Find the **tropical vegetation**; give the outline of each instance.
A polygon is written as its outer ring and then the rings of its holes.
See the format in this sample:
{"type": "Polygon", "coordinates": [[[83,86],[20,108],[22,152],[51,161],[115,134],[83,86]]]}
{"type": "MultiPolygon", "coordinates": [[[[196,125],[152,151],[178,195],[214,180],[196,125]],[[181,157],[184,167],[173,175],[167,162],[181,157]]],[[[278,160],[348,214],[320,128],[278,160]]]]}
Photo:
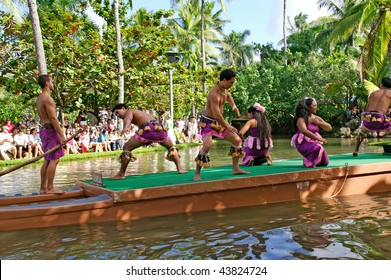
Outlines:
{"type": "MultiPolygon", "coordinates": [[[[309,23],[307,15],[300,13],[293,20],[289,18],[283,47],[246,41],[250,31],[246,30],[224,34],[223,29],[226,23],[224,19],[225,1],[184,0],[172,1],[172,9],[148,12],[144,9],[133,10],[132,1],[37,0],[36,4],[41,32],[40,39],[35,29],[31,4],[36,0],[20,1],[0,0],[0,105],[0,122],[9,116],[15,122],[21,114],[35,113],[35,98],[39,89],[36,83],[37,76],[46,71],[52,74],[56,86],[53,94],[61,116],[71,116],[83,107],[97,116],[100,106],[110,107],[120,100],[142,110],[153,110],[159,118],[170,110],[170,92],[169,71],[173,73],[174,118],[202,112],[206,99],[207,90],[217,82],[219,73],[223,68],[232,68],[238,73],[237,82],[232,93],[241,112],[245,113],[250,105],[257,101],[266,107],[270,123],[275,131],[288,132],[297,101],[306,96],[313,96],[321,104],[319,113],[337,127],[341,125],[341,113],[348,107],[352,96],[358,97],[363,107],[369,89],[368,85],[379,85],[381,78],[391,74],[391,0],[319,0],[318,5],[330,10],[330,15],[309,23]],[[88,8],[105,20],[104,26],[98,26],[88,14],[88,8]],[[47,71],[39,64],[38,45],[41,40],[47,71]],[[178,62],[172,64],[168,57],[169,52],[181,57],[178,62]],[[28,1],[31,13],[22,14],[26,10],[28,1]]],[[[231,111],[227,117],[231,119],[236,117],[231,111]]]]}

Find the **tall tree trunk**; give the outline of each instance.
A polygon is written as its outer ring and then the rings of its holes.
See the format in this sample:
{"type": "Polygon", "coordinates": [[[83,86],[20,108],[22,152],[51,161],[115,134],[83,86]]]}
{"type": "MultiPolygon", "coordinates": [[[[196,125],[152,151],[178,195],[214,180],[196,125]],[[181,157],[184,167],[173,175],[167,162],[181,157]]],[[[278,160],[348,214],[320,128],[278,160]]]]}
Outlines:
{"type": "Polygon", "coordinates": [[[391,39],[388,44],[388,50],[389,66],[389,77],[391,77],[391,39]]]}
{"type": "Polygon", "coordinates": [[[38,65],[39,73],[40,75],[45,74],[47,74],[47,68],[44,48],[43,43],[39,17],[38,13],[37,8],[36,0],[28,0],[29,11],[31,19],[32,27],[34,38],[34,44],[36,49],[36,53],[38,65]]]}
{"type": "MultiPolygon", "coordinates": [[[[120,25],[119,12],[119,4],[118,0],[114,0],[114,15],[116,34],[116,46],[117,50],[118,68],[119,66],[118,73],[118,81],[119,93],[118,102],[120,103],[124,103],[124,68],[123,64],[122,47],[122,42],[120,25]]],[[[120,131],[121,131],[123,127],[123,123],[122,119],[119,119],[118,123],[118,127],[120,131]]]]}
{"type": "Polygon", "coordinates": [[[206,64],[205,45],[205,36],[204,31],[205,33],[205,22],[204,24],[205,18],[205,1],[203,0],[201,2],[201,56],[202,62],[203,78],[202,76],[203,82],[203,92],[206,92],[206,78],[205,74],[206,64]]]}
{"type": "Polygon", "coordinates": [[[283,29],[284,47],[284,65],[287,65],[287,45],[286,28],[286,0],[284,0],[283,3],[283,29]]]}
{"type": "Polygon", "coordinates": [[[119,96],[118,100],[120,104],[124,102],[124,68],[123,64],[122,47],[122,42],[120,26],[119,13],[119,4],[118,0],[114,0],[114,17],[115,21],[116,37],[116,43],[117,53],[118,65],[119,69],[118,70],[118,80],[119,92],[119,96]]]}

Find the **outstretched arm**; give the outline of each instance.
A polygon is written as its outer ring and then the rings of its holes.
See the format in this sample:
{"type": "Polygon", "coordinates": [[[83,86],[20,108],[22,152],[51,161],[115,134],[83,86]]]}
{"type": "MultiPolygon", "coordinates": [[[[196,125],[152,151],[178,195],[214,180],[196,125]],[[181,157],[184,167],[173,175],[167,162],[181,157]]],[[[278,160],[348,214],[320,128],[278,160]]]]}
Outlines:
{"type": "Polygon", "coordinates": [[[254,119],[247,121],[245,124],[238,133],[242,140],[244,139],[244,137],[245,133],[249,130],[252,124],[255,120],[254,119]]]}

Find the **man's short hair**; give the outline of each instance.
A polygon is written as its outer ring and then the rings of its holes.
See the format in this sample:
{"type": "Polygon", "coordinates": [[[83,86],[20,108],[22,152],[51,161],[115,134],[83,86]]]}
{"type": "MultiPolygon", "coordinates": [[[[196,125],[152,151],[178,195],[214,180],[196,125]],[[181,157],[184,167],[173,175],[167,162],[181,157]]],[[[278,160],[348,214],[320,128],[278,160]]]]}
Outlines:
{"type": "Polygon", "coordinates": [[[51,79],[50,75],[46,74],[42,74],[44,75],[40,75],[38,78],[38,84],[42,87],[40,88],[44,88],[46,84],[47,81],[48,83],[51,79]]]}
{"type": "Polygon", "coordinates": [[[381,82],[383,86],[389,89],[391,89],[391,78],[387,77],[383,78],[381,82]]]}
{"type": "Polygon", "coordinates": [[[220,81],[223,81],[224,79],[229,80],[234,77],[236,77],[236,73],[233,71],[229,69],[225,69],[227,70],[223,70],[220,75],[220,81]]]}
{"type": "Polygon", "coordinates": [[[118,103],[120,104],[117,104],[114,106],[112,111],[118,110],[123,108],[128,109],[127,105],[123,103],[118,103]]]}

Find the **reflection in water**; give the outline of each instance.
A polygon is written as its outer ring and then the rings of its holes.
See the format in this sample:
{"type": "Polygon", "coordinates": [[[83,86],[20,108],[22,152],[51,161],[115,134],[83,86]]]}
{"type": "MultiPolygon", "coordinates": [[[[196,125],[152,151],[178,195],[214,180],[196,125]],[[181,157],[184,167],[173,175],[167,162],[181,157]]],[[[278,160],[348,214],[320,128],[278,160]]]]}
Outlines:
{"type": "MultiPolygon", "coordinates": [[[[391,230],[390,211],[391,193],[376,195],[361,195],[322,200],[310,200],[303,202],[292,202],[225,210],[217,212],[208,212],[152,218],[128,223],[104,223],[76,226],[0,232],[0,259],[240,259],[391,259],[391,230]]],[[[55,185],[72,186],[75,180],[88,178],[92,172],[102,172],[104,177],[110,176],[118,170],[119,164],[116,158],[107,158],[72,162],[63,162],[59,166],[55,185]]],[[[36,192],[39,187],[39,164],[23,168],[0,178],[1,192],[7,194],[36,192]]],[[[164,160],[164,153],[137,154],[138,162],[129,165],[128,174],[152,173],[176,170],[173,163],[164,160]]],[[[230,158],[226,156],[229,146],[226,142],[216,145],[211,155],[214,166],[230,164],[230,158]]],[[[296,157],[287,140],[276,140],[272,155],[274,159],[296,157]]],[[[188,169],[194,169],[194,159],[198,151],[198,147],[182,151],[181,163],[188,169]]],[[[352,147],[343,145],[338,142],[329,146],[329,154],[351,152],[352,147]],[[338,152],[332,152],[334,147],[338,152]]]]}
{"type": "Polygon", "coordinates": [[[230,209],[219,212],[207,212],[188,215],[177,215],[146,219],[129,223],[102,223],[79,226],[24,230],[0,233],[0,259],[7,259],[190,259],[362,259],[391,259],[391,246],[390,242],[391,224],[389,215],[377,215],[381,213],[388,213],[391,200],[391,193],[371,196],[365,195],[351,196],[347,199],[310,200],[305,203],[312,207],[302,207],[300,202],[279,203],[266,206],[247,207],[238,209],[230,209]],[[339,216],[339,219],[330,218],[339,216]]]}

